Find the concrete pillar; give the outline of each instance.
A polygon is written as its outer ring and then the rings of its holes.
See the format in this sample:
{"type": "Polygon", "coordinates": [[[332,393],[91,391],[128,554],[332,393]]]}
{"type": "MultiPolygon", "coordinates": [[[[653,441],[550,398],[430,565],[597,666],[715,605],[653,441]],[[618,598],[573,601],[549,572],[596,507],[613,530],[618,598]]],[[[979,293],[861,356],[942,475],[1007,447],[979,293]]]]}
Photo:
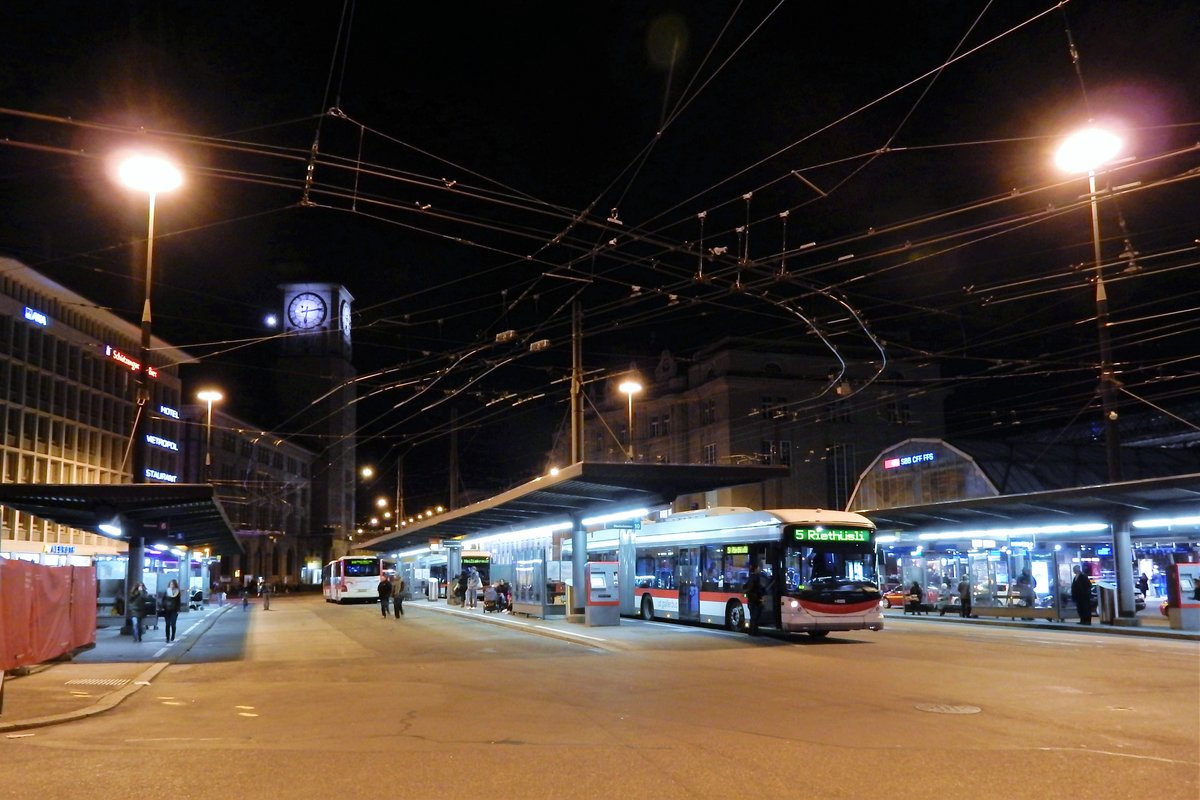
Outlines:
{"type": "Polygon", "coordinates": [[[573,583],[571,613],[581,615],[585,612],[586,591],[585,582],[585,566],[587,562],[586,531],[579,518],[572,517],[572,575],[573,583]]]}
{"type": "Polygon", "coordinates": [[[1133,555],[1131,540],[1131,526],[1127,516],[1112,521],[1113,539],[1113,553],[1116,564],[1117,590],[1117,617],[1115,621],[1117,625],[1135,626],[1139,624],[1136,615],[1136,608],[1134,596],[1133,555]]]}
{"type": "MultiPolygon", "coordinates": [[[[128,556],[124,595],[125,609],[125,618],[120,633],[124,635],[132,635],[132,610],[128,602],[129,595],[138,582],[142,581],[145,561],[144,540],[141,536],[130,538],[128,549],[128,556]]],[[[123,529],[129,524],[126,520],[120,520],[123,529]]]]}

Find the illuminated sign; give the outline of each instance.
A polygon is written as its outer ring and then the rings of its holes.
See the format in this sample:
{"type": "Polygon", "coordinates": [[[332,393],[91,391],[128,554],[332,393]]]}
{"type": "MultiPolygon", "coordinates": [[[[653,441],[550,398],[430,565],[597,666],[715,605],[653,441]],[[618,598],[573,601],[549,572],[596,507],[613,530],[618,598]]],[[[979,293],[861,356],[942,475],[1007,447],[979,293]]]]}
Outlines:
{"type": "Polygon", "coordinates": [[[158,447],[174,451],[180,450],[176,442],[151,434],[147,434],[145,438],[147,442],[158,447]]]}
{"type": "Polygon", "coordinates": [[[180,419],[179,413],[176,409],[163,405],[159,405],[159,413],[165,416],[175,419],[180,419]]]}
{"type": "Polygon", "coordinates": [[[863,529],[817,528],[796,528],[793,532],[793,537],[796,541],[819,542],[870,542],[872,531],[863,529]]]}
{"type": "Polygon", "coordinates": [[[605,523],[605,529],[638,530],[642,530],[642,523],[641,519],[629,519],[631,520],[610,521],[605,523]]]}
{"type": "Polygon", "coordinates": [[[76,549],[75,545],[53,544],[45,545],[45,551],[47,554],[58,555],[70,555],[75,553],[76,549]]]}
{"type": "Polygon", "coordinates": [[[24,307],[24,318],[29,321],[44,327],[48,326],[49,320],[46,314],[29,307],[24,307]]]}
{"type": "Polygon", "coordinates": [[[147,468],[145,471],[145,476],[151,479],[169,483],[174,483],[178,480],[177,476],[169,473],[165,473],[154,469],[147,468]]]}
{"type": "Polygon", "coordinates": [[[461,563],[466,564],[488,564],[490,561],[490,556],[473,556],[463,555],[461,558],[461,563]]]}
{"type": "Polygon", "coordinates": [[[920,463],[935,461],[935,454],[931,452],[921,454],[887,459],[883,463],[884,469],[891,469],[908,466],[920,463]]]}
{"type": "Polygon", "coordinates": [[[748,545],[730,545],[725,548],[726,554],[749,554],[749,549],[748,545]]]}
{"type": "MultiPolygon", "coordinates": [[[[105,346],[105,355],[127,367],[132,371],[137,371],[141,369],[141,364],[124,353],[109,345],[105,346]]],[[[151,367],[147,370],[147,374],[151,377],[158,378],[158,371],[151,367]]]]}

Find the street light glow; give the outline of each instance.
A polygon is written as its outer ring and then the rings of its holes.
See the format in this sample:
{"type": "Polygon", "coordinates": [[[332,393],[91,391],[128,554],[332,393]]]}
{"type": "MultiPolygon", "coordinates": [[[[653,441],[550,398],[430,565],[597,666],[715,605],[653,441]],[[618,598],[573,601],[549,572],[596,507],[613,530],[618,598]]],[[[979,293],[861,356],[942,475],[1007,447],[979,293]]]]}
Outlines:
{"type": "Polygon", "coordinates": [[[214,403],[219,402],[223,399],[223,395],[220,391],[213,389],[205,389],[197,392],[196,396],[200,401],[208,403],[214,403]]]}
{"type": "Polygon", "coordinates": [[[122,184],[130,188],[149,194],[155,194],[177,189],[182,183],[182,172],[169,161],[161,156],[147,155],[135,155],[124,159],[118,167],[118,177],[122,184]]]}
{"type": "Polygon", "coordinates": [[[1112,160],[1120,150],[1123,143],[1120,137],[1109,131],[1095,127],[1089,127],[1073,134],[1063,141],[1055,155],[1055,164],[1062,171],[1073,174],[1089,173],[1112,160]]]}
{"type": "Polygon", "coordinates": [[[643,388],[641,384],[634,380],[625,380],[618,387],[619,391],[631,396],[636,393],[641,392],[643,388]]]}

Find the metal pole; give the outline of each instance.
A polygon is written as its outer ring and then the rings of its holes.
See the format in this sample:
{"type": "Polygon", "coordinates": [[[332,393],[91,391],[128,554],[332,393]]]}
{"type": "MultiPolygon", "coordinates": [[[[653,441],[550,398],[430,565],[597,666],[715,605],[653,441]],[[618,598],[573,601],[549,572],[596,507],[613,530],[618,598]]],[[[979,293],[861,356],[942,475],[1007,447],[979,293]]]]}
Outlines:
{"type": "Polygon", "coordinates": [[[634,392],[629,392],[629,461],[634,461],[634,392]]]}
{"type": "MultiPolygon", "coordinates": [[[[1096,287],[1095,298],[1100,364],[1099,387],[1105,438],[1105,451],[1109,484],[1123,481],[1116,396],[1118,385],[1114,372],[1110,335],[1108,328],[1108,303],[1102,267],[1101,241],[1095,175],[1092,169],[1089,173],[1089,185],[1096,287]]],[[[1117,591],[1117,624],[1137,624],[1133,588],[1131,532],[1128,520],[1122,516],[1111,521],[1113,544],[1113,555],[1116,565],[1117,591]]]]}
{"type": "Polygon", "coordinates": [[[1090,170],[1089,175],[1096,291],[1095,298],[1097,319],[1100,362],[1099,388],[1104,424],[1106,457],[1109,482],[1113,483],[1122,481],[1122,469],[1120,453],[1120,442],[1116,404],[1116,381],[1113,369],[1110,335],[1108,328],[1108,303],[1102,268],[1101,242],[1095,179],[1095,172],[1090,170]]]}
{"type": "Polygon", "coordinates": [[[211,398],[207,400],[206,444],[205,457],[205,482],[212,483],[211,468],[211,444],[212,422],[212,400],[211,398]]]}

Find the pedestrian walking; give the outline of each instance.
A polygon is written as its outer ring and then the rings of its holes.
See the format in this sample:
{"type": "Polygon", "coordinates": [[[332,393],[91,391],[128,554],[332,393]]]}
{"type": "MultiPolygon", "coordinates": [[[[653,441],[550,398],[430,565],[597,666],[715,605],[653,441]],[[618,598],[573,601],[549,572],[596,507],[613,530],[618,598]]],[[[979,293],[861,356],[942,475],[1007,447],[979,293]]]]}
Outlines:
{"type": "Polygon", "coordinates": [[[1092,584],[1090,578],[1077,563],[1072,569],[1074,576],[1071,585],[1071,596],[1077,608],[1080,619],[1078,624],[1091,625],[1092,584]]]}
{"type": "Polygon", "coordinates": [[[260,594],[263,599],[263,611],[270,610],[270,601],[273,590],[272,584],[264,582],[260,584],[260,594]]]}
{"type": "Polygon", "coordinates": [[[249,603],[248,601],[249,595],[249,586],[243,586],[241,589],[241,605],[243,611],[247,611],[249,603]]]}
{"type": "Polygon", "coordinates": [[[130,593],[127,605],[130,614],[132,635],[135,642],[141,642],[143,631],[142,623],[146,610],[147,603],[154,603],[153,599],[149,594],[143,582],[138,582],[130,593]]]}
{"type": "Polygon", "coordinates": [[[748,635],[757,635],[759,631],[759,625],[763,609],[765,592],[760,571],[757,563],[751,562],[748,573],[743,589],[743,593],[746,599],[748,608],[748,635]]]}
{"type": "Polygon", "coordinates": [[[397,573],[396,579],[392,583],[392,598],[395,618],[397,619],[404,615],[403,606],[404,594],[406,590],[406,583],[402,574],[397,573]]]}
{"type": "Polygon", "coordinates": [[[377,588],[380,604],[382,617],[386,619],[389,615],[389,604],[392,594],[392,584],[387,574],[383,573],[377,588]]]}
{"type": "Polygon", "coordinates": [[[177,581],[172,579],[169,583],[162,599],[162,615],[165,625],[165,639],[168,643],[173,642],[176,636],[178,615],[182,605],[182,595],[177,581]]]}
{"type": "Polygon", "coordinates": [[[475,567],[471,567],[468,575],[466,587],[466,598],[468,607],[473,609],[476,608],[478,595],[483,586],[482,579],[475,567]]]}

